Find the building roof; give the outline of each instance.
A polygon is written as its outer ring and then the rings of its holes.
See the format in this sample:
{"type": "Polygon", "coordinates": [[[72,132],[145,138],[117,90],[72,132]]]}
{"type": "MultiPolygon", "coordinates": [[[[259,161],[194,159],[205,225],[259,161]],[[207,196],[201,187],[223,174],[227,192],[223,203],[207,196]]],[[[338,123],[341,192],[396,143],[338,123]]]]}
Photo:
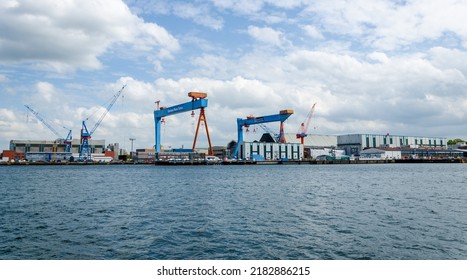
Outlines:
{"type": "MultiPolygon", "coordinates": [[[[40,144],[45,145],[49,145],[58,144],[60,141],[60,139],[54,140],[22,140],[12,139],[14,140],[10,140],[10,144],[31,144],[38,145],[40,144]]],[[[90,145],[105,145],[105,140],[99,139],[90,139],[89,142],[90,145]]],[[[72,142],[72,146],[76,146],[80,145],[80,139],[73,139],[72,142]]]]}
{"type": "MultiPolygon", "coordinates": [[[[311,134],[304,138],[304,146],[309,147],[336,147],[337,145],[337,136],[335,135],[321,135],[311,134]]],[[[300,143],[300,138],[297,139],[296,134],[285,134],[285,138],[287,143],[300,143]]]]}
{"type": "Polygon", "coordinates": [[[363,150],[359,153],[362,154],[384,154],[385,152],[385,150],[378,149],[374,148],[370,148],[368,149],[363,150]]]}

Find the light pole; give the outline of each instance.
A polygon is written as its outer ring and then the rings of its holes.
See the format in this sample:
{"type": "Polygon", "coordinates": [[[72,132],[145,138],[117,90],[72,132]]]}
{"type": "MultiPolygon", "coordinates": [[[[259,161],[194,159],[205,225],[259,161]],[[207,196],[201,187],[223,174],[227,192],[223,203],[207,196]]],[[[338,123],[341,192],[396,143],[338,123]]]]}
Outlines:
{"type": "Polygon", "coordinates": [[[131,142],[131,148],[130,153],[133,152],[133,142],[137,139],[133,138],[129,138],[129,139],[131,142]]]}

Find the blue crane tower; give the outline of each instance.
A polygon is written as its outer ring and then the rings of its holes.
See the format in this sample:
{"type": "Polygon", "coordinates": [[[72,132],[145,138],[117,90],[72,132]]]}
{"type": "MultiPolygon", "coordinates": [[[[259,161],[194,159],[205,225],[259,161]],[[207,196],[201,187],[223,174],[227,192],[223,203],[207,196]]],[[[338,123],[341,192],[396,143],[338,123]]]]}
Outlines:
{"type": "Polygon", "coordinates": [[[209,147],[209,155],[213,155],[213,151],[212,147],[207,123],[204,108],[208,107],[208,101],[206,93],[198,92],[189,92],[188,96],[192,98],[192,101],[177,105],[169,107],[162,107],[154,111],[155,129],[155,145],[156,153],[159,153],[161,149],[161,121],[164,117],[185,112],[200,109],[200,113],[193,143],[192,150],[195,150],[198,135],[201,122],[204,123],[208,141],[209,147]]]}
{"type": "Polygon", "coordinates": [[[109,104],[92,129],[89,131],[86,125],[86,121],[89,120],[89,117],[82,121],[81,137],[80,144],[81,142],[79,153],[79,160],[91,160],[91,150],[89,144],[89,139],[90,141],[92,135],[99,126],[122,92],[126,86],[125,84],[112,98],[109,104]]]}
{"type": "Polygon", "coordinates": [[[28,105],[24,105],[27,109],[33,113],[38,120],[42,123],[51,131],[58,137],[60,142],[66,145],[65,148],[65,152],[70,152],[72,143],[72,130],[68,129],[69,128],[63,127],[63,128],[69,131],[66,138],[63,137],[48,123],[44,117],[43,117],[36,111],[29,106],[28,105]]]}
{"type": "Polygon", "coordinates": [[[251,125],[266,123],[271,122],[275,122],[280,121],[280,128],[279,143],[286,143],[284,135],[283,126],[284,121],[295,112],[292,110],[281,110],[279,114],[265,116],[257,117],[250,116],[245,119],[237,118],[237,126],[238,138],[236,147],[233,156],[235,158],[237,157],[239,146],[243,141],[243,127],[248,127],[251,125]]]}

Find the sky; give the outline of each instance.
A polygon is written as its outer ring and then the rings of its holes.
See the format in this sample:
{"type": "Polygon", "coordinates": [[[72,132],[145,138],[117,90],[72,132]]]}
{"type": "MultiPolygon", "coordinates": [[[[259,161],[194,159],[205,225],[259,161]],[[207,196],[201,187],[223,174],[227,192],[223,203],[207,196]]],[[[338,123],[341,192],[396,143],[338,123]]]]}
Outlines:
{"type": "MultiPolygon", "coordinates": [[[[126,84],[124,91],[91,137],[128,148],[133,137],[135,148],[151,148],[154,144],[154,110],[159,99],[161,106],[171,106],[190,101],[187,93],[191,91],[207,92],[209,101],[206,116],[213,145],[224,145],[237,138],[236,119],[250,115],[259,116],[277,114],[280,110],[291,109],[295,112],[285,123],[285,133],[297,133],[313,104],[317,103],[308,133],[324,135],[371,133],[416,136],[435,136],[467,139],[467,25],[464,20],[467,13],[467,1],[447,0],[351,0],[208,0],[202,1],[152,0],[39,0],[1,0],[0,5],[0,150],[9,148],[9,140],[51,140],[57,137],[23,106],[29,105],[43,116],[49,124],[65,137],[68,129],[73,129],[73,138],[78,139],[83,119],[89,128],[94,126],[114,95],[126,84]]],[[[197,111],[194,119],[189,112],[168,117],[162,128],[162,147],[192,147],[197,111]]],[[[262,132],[260,128],[252,128],[245,136],[246,140],[259,139],[262,132]]],[[[207,146],[205,133],[200,133],[197,146],[207,146]]],[[[270,123],[267,127],[279,131],[279,123],[270,123]]]]}

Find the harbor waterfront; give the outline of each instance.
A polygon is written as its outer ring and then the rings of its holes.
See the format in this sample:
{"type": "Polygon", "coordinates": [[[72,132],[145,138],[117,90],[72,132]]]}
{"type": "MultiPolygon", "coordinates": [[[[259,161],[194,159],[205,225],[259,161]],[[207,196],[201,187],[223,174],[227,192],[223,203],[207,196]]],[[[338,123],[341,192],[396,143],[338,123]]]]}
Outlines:
{"type": "Polygon", "coordinates": [[[0,259],[7,259],[296,259],[467,259],[467,164],[383,164],[260,165],[168,166],[140,165],[12,165],[0,167],[0,259]]]}
{"type": "Polygon", "coordinates": [[[229,160],[212,162],[204,160],[194,161],[172,161],[139,162],[127,161],[103,162],[92,161],[86,162],[67,162],[69,161],[61,162],[30,162],[26,161],[16,162],[0,162],[0,166],[3,165],[79,165],[83,166],[92,165],[170,165],[239,165],[274,165],[278,164],[283,165],[302,165],[316,164],[320,165],[325,164],[386,164],[401,163],[405,164],[409,163],[467,163],[467,158],[448,158],[446,159],[412,159],[408,160],[390,159],[386,159],[376,160],[374,159],[368,160],[293,160],[281,161],[283,160],[268,160],[264,161],[244,160],[234,160],[236,161],[229,160]]]}

